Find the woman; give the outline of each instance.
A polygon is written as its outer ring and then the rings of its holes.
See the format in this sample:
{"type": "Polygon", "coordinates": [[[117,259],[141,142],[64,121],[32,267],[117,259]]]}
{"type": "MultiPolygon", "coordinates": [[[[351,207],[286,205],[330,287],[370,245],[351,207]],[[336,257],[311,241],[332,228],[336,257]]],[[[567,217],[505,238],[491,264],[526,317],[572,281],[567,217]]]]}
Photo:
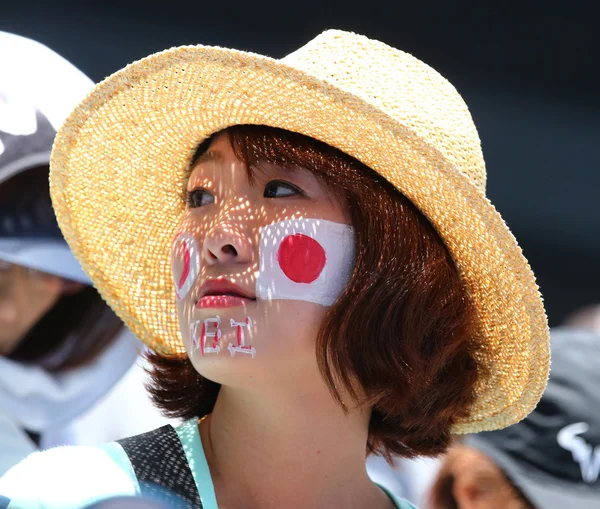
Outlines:
{"type": "Polygon", "coordinates": [[[331,30],[280,61],[238,51],[200,46],[176,48],[133,63],[98,86],[62,126],[53,151],[51,184],[54,206],[65,236],[101,293],[131,329],[154,350],[151,391],[156,402],[172,416],[186,418],[184,426],[159,430],[94,449],[72,448],[30,457],[0,480],[0,493],[12,500],[7,507],[32,507],[28,479],[36,478],[36,497],[52,507],[59,479],[41,475],[50,468],[64,473],[72,505],[96,502],[103,497],[160,492],[189,506],[211,508],[262,507],[408,507],[368,480],[364,454],[413,456],[443,453],[453,434],[503,427],[524,417],[537,402],[546,382],[549,363],[547,321],[532,273],[503,221],[484,196],[485,174],[478,136],[462,99],[445,79],[420,61],[396,49],[355,34],[331,30]]]}
{"type": "Polygon", "coordinates": [[[102,299],[69,250],[57,225],[50,198],[48,183],[50,153],[56,130],[73,107],[93,85],[85,75],[50,49],[32,40],[0,31],[0,390],[0,475],[33,451],[75,441],[72,424],[108,391],[133,363],[136,357],[137,341],[123,330],[123,324],[102,299]]]}

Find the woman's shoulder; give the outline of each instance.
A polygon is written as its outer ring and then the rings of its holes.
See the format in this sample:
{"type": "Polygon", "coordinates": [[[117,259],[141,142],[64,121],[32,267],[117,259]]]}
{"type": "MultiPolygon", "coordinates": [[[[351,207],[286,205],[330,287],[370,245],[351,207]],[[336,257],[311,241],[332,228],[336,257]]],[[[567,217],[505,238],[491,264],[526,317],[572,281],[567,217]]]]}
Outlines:
{"type": "Polygon", "coordinates": [[[3,507],[25,509],[59,508],[64,509],[84,506],[106,497],[122,495],[134,495],[139,493],[139,486],[123,451],[116,442],[100,446],[77,446],[59,447],[40,452],[33,453],[9,470],[0,480],[0,500],[5,499],[3,507]]]}

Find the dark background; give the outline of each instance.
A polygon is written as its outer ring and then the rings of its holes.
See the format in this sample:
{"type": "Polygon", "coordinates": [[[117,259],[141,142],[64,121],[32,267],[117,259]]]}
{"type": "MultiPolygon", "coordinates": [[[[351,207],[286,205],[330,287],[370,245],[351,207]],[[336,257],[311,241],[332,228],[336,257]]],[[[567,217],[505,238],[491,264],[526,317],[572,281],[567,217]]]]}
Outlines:
{"type": "Polygon", "coordinates": [[[97,82],[132,61],[156,51],[183,44],[205,44],[225,46],[281,57],[330,27],[358,32],[414,54],[446,76],[464,97],[478,126],[488,169],[488,195],[515,234],[538,279],[552,326],[557,324],[578,307],[600,302],[600,175],[597,151],[600,139],[600,102],[597,67],[600,60],[599,25],[591,1],[555,3],[538,1],[502,2],[411,1],[369,2],[241,2],[237,0],[210,2],[163,1],[151,7],[150,2],[41,2],[0,0],[0,29],[35,38],[66,57],[97,82]]]}

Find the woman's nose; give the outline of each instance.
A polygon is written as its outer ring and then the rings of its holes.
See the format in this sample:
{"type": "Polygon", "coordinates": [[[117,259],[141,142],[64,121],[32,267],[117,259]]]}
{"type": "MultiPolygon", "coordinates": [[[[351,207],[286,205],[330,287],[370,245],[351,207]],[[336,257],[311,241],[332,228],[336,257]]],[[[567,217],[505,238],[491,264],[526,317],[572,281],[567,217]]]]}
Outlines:
{"type": "Polygon", "coordinates": [[[253,259],[253,244],[248,234],[235,224],[219,223],[210,229],[205,238],[202,251],[203,259],[210,265],[215,265],[221,263],[250,263],[253,259]]]}

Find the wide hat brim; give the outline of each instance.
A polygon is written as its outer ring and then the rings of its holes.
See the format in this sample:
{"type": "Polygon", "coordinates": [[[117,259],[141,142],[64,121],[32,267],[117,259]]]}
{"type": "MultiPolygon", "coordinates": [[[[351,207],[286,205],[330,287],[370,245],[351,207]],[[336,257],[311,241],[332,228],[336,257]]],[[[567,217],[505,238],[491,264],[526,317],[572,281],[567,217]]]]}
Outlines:
{"type": "Polygon", "coordinates": [[[453,426],[457,434],[505,427],[525,417],[537,403],[547,382],[549,366],[548,325],[539,291],[529,266],[508,227],[485,196],[485,174],[477,134],[466,106],[454,88],[435,71],[408,54],[362,36],[329,30],[283,60],[235,50],[203,46],[176,47],[134,62],[98,84],[61,127],[55,140],[51,161],[51,194],[60,227],[69,244],[102,296],[140,340],[162,353],[184,352],[178,324],[170,266],[171,243],[183,209],[183,176],[198,143],[219,130],[237,124],[261,124],[298,132],[343,150],[384,176],[425,214],[446,242],[477,309],[476,356],[489,373],[477,384],[477,398],[469,418],[453,426]]]}

